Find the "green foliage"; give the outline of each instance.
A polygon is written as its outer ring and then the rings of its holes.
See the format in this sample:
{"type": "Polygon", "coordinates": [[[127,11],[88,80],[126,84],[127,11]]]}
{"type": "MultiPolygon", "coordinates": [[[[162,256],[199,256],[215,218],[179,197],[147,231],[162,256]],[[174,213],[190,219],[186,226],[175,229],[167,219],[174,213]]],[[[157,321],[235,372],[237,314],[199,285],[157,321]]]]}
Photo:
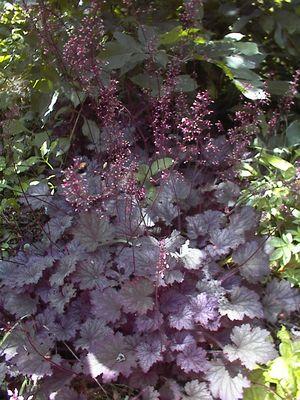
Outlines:
{"type": "Polygon", "coordinates": [[[296,285],[300,285],[300,233],[299,229],[300,215],[299,176],[299,166],[296,162],[300,154],[298,149],[290,148],[275,149],[268,153],[266,149],[256,146],[259,151],[253,158],[245,161],[241,171],[241,176],[245,178],[249,181],[249,185],[244,191],[241,200],[246,203],[255,207],[262,213],[261,224],[260,228],[262,233],[270,237],[269,243],[274,249],[271,255],[270,259],[275,270],[296,285]]]}
{"type": "Polygon", "coordinates": [[[293,400],[298,399],[300,395],[300,342],[299,338],[292,338],[291,335],[283,325],[277,335],[280,342],[279,345],[279,350],[280,356],[268,363],[265,368],[259,368],[253,371],[250,377],[253,384],[250,388],[245,390],[244,400],[280,400],[278,399],[293,400]]]}
{"type": "MultiPolygon", "coordinates": [[[[0,34],[0,113],[2,121],[1,125],[0,154],[0,206],[1,224],[0,233],[1,239],[0,248],[2,256],[6,256],[14,247],[22,235],[19,229],[21,224],[20,217],[21,208],[17,200],[29,187],[30,182],[44,179],[46,171],[60,165],[63,155],[69,150],[69,137],[58,137],[53,134],[53,126],[59,127],[60,121],[58,115],[53,113],[54,106],[57,102],[59,93],[57,89],[60,85],[58,75],[53,67],[45,62],[40,49],[36,47],[36,38],[32,32],[25,12],[19,5],[6,2],[1,3],[0,34]]],[[[51,176],[48,180],[51,187],[51,176]]]]}

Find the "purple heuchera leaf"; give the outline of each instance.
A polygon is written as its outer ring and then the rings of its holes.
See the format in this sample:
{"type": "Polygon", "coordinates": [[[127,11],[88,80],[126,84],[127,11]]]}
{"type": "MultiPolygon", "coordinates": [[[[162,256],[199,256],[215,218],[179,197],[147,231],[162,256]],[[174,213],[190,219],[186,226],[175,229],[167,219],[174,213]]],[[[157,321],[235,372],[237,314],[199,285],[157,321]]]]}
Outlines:
{"type": "Polygon", "coordinates": [[[242,276],[250,282],[255,283],[260,281],[270,273],[269,262],[268,256],[263,251],[263,249],[259,242],[255,241],[250,241],[240,246],[233,254],[233,260],[239,267],[240,272],[242,276]]]}
{"type": "Polygon", "coordinates": [[[150,216],[153,221],[158,221],[160,220],[164,221],[166,225],[170,226],[172,222],[180,213],[180,209],[178,205],[174,205],[175,199],[174,192],[169,188],[163,186],[158,192],[155,200],[147,212],[150,216]]]}
{"type": "Polygon", "coordinates": [[[231,320],[242,320],[246,315],[250,318],[263,318],[263,313],[262,304],[260,303],[258,293],[254,292],[243,286],[237,286],[230,290],[230,300],[224,299],[220,302],[219,309],[221,315],[225,315],[231,320]]]}
{"type": "Polygon", "coordinates": [[[118,321],[121,315],[121,309],[122,299],[118,291],[111,288],[106,288],[103,292],[98,289],[93,291],[91,294],[92,313],[98,318],[106,322],[114,322],[118,321]]]}
{"type": "Polygon", "coordinates": [[[193,380],[191,381],[186,383],[184,387],[184,392],[182,396],[182,400],[213,400],[213,399],[209,391],[205,382],[200,382],[197,380],[193,380]]]}
{"type": "Polygon", "coordinates": [[[138,278],[134,280],[127,282],[122,288],[120,292],[123,308],[125,312],[144,314],[149,310],[153,310],[154,302],[152,296],[154,289],[153,283],[146,279],[142,278],[138,278]]]}
{"type": "Polygon", "coordinates": [[[65,215],[67,216],[60,216],[51,218],[44,227],[45,234],[46,236],[46,240],[48,240],[52,242],[53,243],[57,241],[63,234],[66,230],[68,228],[72,225],[73,217],[69,215],[65,215]]]}
{"type": "Polygon", "coordinates": [[[196,345],[196,342],[193,336],[187,331],[180,331],[182,332],[177,332],[173,335],[172,342],[170,348],[173,351],[183,351],[187,348],[192,345],[196,345]]]}
{"type": "Polygon", "coordinates": [[[72,370],[68,371],[56,368],[51,376],[41,382],[40,381],[38,386],[35,391],[36,397],[42,400],[50,400],[52,396],[57,396],[60,392],[64,393],[67,385],[69,385],[71,380],[74,376],[72,370]]]}
{"type": "Polygon", "coordinates": [[[102,339],[94,343],[89,352],[86,359],[86,368],[88,373],[94,378],[101,375],[104,382],[111,382],[117,379],[120,374],[128,377],[133,369],[136,365],[136,358],[133,350],[126,340],[126,338],[120,333],[118,332],[114,335],[104,335],[102,339]]]}
{"type": "Polygon", "coordinates": [[[69,255],[65,255],[59,262],[55,272],[50,277],[49,281],[52,286],[59,286],[63,284],[64,283],[64,279],[75,270],[76,266],[77,259],[76,255],[70,254],[69,255]]]}
{"type": "Polygon", "coordinates": [[[137,358],[140,366],[145,373],[149,371],[152,366],[157,362],[164,360],[162,354],[165,349],[165,347],[159,337],[149,335],[149,336],[144,339],[136,348],[137,358]]]}
{"type": "Polygon", "coordinates": [[[47,343],[39,342],[36,337],[31,339],[31,343],[34,343],[34,347],[29,343],[27,343],[26,347],[19,347],[17,355],[10,361],[18,367],[19,373],[23,375],[27,375],[31,377],[40,378],[53,374],[52,363],[60,364],[62,358],[58,355],[49,356],[49,353],[52,343],[47,343]],[[52,362],[51,362],[45,357],[49,357],[52,362]]]}
{"type": "Polygon", "coordinates": [[[89,251],[96,251],[99,247],[112,242],[114,238],[114,231],[113,226],[109,223],[107,219],[96,212],[92,212],[81,213],[78,223],[75,226],[73,230],[74,237],[89,251]]]}
{"type": "Polygon", "coordinates": [[[235,211],[230,218],[230,227],[235,231],[237,235],[241,235],[242,236],[247,232],[252,230],[256,228],[258,221],[258,214],[252,207],[246,206],[236,210],[235,211]]]}
{"type": "Polygon", "coordinates": [[[112,329],[107,326],[105,322],[99,319],[93,319],[89,318],[85,323],[81,325],[79,336],[75,343],[76,349],[82,348],[83,349],[87,349],[91,346],[104,335],[104,336],[109,335],[113,335],[112,329]]]}
{"type": "Polygon", "coordinates": [[[268,283],[265,291],[265,295],[262,301],[264,309],[264,314],[266,319],[274,323],[277,318],[279,313],[284,312],[288,314],[299,309],[300,305],[300,297],[299,290],[291,287],[289,281],[283,280],[274,279],[268,283]]]}
{"type": "Polygon", "coordinates": [[[184,244],[185,240],[183,236],[181,235],[179,231],[175,230],[173,230],[171,234],[171,235],[164,239],[164,243],[166,251],[169,253],[174,252],[177,250],[184,244]]]}
{"type": "Polygon", "coordinates": [[[219,320],[219,314],[217,310],[218,304],[218,300],[206,294],[207,293],[202,293],[195,296],[190,299],[188,308],[191,310],[193,317],[194,321],[201,324],[204,327],[208,329],[213,330],[217,329],[219,326],[218,318],[219,320]]]}
{"type": "Polygon", "coordinates": [[[122,236],[130,236],[138,234],[143,232],[142,221],[142,215],[137,201],[132,198],[125,197],[121,198],[114,199],[112,210],[111,209],[111,214],[115,216],[114,225],[116,232],[122,236]]]}
{"type": "Polygon", "coordinates": [[[157,330],[158,330],[163,323],[163,315],[159,312],[155,311],[151,311],[144,315],[138,316],[135,321],[136,326],[137,330],[139,333],[148,332],[153,332],[157,330]]]}
{"type": "Polygon", "coordinates": [[[227,255],[232,249],[236,249],[241,243],[244,243],[244,239],[243,236],[238,235],[233,228],[228,227],[223,229],[216,229],[210,233],[210,241],[212,244],[211,246],[207,246],[206,249],[211,257],[218,257],[227,255]]]}
{"type": "Polygon", "coordinates": [[[214,195],[215,197],[219,203],[224,204],[230,207],[234,206],[235,203],[240,193],[240,189],[235,183],[228,181],[226,182],[221,182],[221,183],[217,185],[217,189],[214,195]]]}
{"type": "Polygon", "coordinates": [[[26,315],[32,315],[36,313],[37,307],[37,299],[33,298],[28,294],[24,293],[20,294],[15,293],[10,290],[5,293],[5,297],[4,306],[7,311],[14,315],[18,318],[22,318],[26,315]]]}
{"type": "Polygon", "coordinates": [[[144,390],[143,388],[142,396],[142,400],[160,400],[159,393],[159,392],[154,389],[155,388],[151,386],[147,386],[144,390]]]}
{"type": "Polygon", "coordinates": [[[206,256],[205,252],[202,251],[198,249],[188,247],[190,242],[188,239],[180,248],[180,252],[177,256],[183,263],[186,269],[192,270],[200,268],[206,256]]]}
{"type": "Polygon", "coordinates": [[[108,260],[108,252],[101,252],[95,257],[90,257],[80,262],[77,267],[75,273],[72,278],[73,281],[79,283],[80,289],[91,289],[98,288],[102,290],[112,285],[113,281],[107,279],[105,272],[106,267],[108,260]]]}
{"type": "Polygon", "coordinates": [[[168,379],[164,384],[159,391],[160,395],[160,400],[181,400],[181,389],[179,385],[176,381],[172,379],[168,379]]]}
{"type": "Polygon", "coordinates": [[[133,247],[123,249],[117,259],[118,264],[126,270],[128,269],[129,271],[128,275],[134,272],[135,276],[143,276],[149,279],[155,279],[156,275],[156,266],[159,260],[160,251],[157,240],[151,237],[147,237],[141,239],[134,243],[133,247]]]}
{"type": "Polygon", "coordinates": [[[198,348],[195,344],[191,344],[185,347],[184,350],[177,355],[176,360],[177,365],[181,367],[183,371],[187,373],[192,372],[205,372],[208,367],[208,363],[206,357],[206,352],[203,348],[199,347],[198,348]]]}
{"type": "Polygon", "coordinates": [[[239,373],[233,376],[228,372],[223,364],[219,362],[211,362],[209,370],[206,372],[206,376],[210,384],[209,386],[212,394],[215,398],[219,398],[222,400],[237,400],[243,398],[243,392],[244,388],[250,387],[250,381],[245,377],[239,373]]]}
{"type": "Polygon", "coordinates": [[[25,195],[20,200],[23,204],[28,205],[34,210],[35,210],[39,209],[43,207],[47,207],[48,204],[51,199],[50,194],[49,188],[47,184],[48,183],[40,182],[39,183],[34,185],[30,185],[30,186],[25,195]]]}
{"type": "Polygon", "coordinates": [[[267,330],[259,328],[260,327],[252,328],[248,323],[243,325],[234,327],[230,336],[234,345],[227,345],[223,348],[223,352],[230,361],[240,360],[245,367],[251,370],[255,368],[258,363],[264,364],[277,356],[277,353],[274,347],[270,334],[267,330]]]}
{"type": "Polygon", "coordinates": [[[48,330],[53,336],[55,340],[61,340],[65,341],[70,340],[76,336],[76,331],[79,330],[80,324],[80,320],[78,316],[74,317],[73,313],[69,309],[66,313],[57,315],[55,322],[49,324],[45,324],[48,328],[48,330]]]}
{"type": "Polygon", "coordinates": [[[164,286],[165,284],[170,285],[174,284],[176,282],[180,283],[183,282],[184,278],[184,276],[183,272],[177,269],[173,269],[172,267],[170,268],[168,268],[163,271],[163,278],[164,286]]]}
{"type": "Polygon", "coordinates": [[[187,217],[186,219],[188,223],[187,228],[188,237],[191,239],[196,239],[200,236],[206,235],[208,233],[213,231],[213,230],[221,228],[221,227],[225,221],[225,216],[221,211],[208,210],[201,214],[195,214],[197,215],[187,217]]]}
{"type": "Polygon", "coordinates": [[[187,304],[180,307],[182,308],[178,308],[177,312],[173,312],[175,313],[169,315],[169,321],[170,327],[174,328],[178,330],[187,329],[193,329],[194,327],[193,311],[190,308],[188,303],[185,303],[187,304]]]}
{"type": "MultiPolygon", "coordinates": [[[[24,255],[22,262],[23,263],[18,265],[9,263],[8,268],[5,268],[2,273],[2,279],[4,284],[12,288],[15,287],[21,287],[25,285],[36,284],[41,278],[43,274],[43,271],[52,266],[54,262],[54,258],[50,256],[37,256],[33,255],[28,258],[24,255]]],[[[22,254],[19,254],[19,257],[22,258],[22,254]]],[[[7,265],[5,263],[4,267],[7,265]]]]}
{"type": "Polygon", "coordinates": [[[72,284],[67,284],[62,287],[58,287],[54,286],[49,290],[47,294],[47,298],[53,308],[57,310],[58,313],[63,313],[65,307],[76,294],[76,290],[72,284]]]}
{"type": "Polygon", "coordinates": [[[154,221],[158,221],[160,219],[164,221],[166,225],[171,225],[173,219],[177,217],[180,213],[180,209],[177,203],[179,203],[188,196],[190,190],[190,186],[181,175],[172,173],[170,173],[167,179],[165,179],[163,183],[157,192],[155,200],[151,205],[148,211],[149,214],[154,221]]]}

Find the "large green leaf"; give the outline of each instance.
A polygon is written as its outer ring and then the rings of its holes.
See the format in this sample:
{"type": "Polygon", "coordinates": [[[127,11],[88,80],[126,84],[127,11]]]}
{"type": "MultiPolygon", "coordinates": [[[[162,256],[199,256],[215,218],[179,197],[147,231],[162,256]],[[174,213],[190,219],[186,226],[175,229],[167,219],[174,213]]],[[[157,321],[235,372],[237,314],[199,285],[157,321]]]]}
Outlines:
{"type": "Polygon", "coordinates": [[[294,169],[294,166],[289,162],[275,155],[271,154],[265,154],[264,156],[264,160],[271,165],[277,169],[283,171],[287,171],[290,169],[294,169]]]}
{"type": "Polygon", "coordinates": [[[297,121],[293,121],[288,127],[286,131],[286,139],[287,143],[289,146],[300,145],[300,120],[295,120],[297,121]]]}
{"type": "Polygon", "coordinates": [[[176,90],[178,91],[187,92],[191,92],[195,90],[198,86],[196,81],[188,75],[180,75],[177,77],[176,86],[176,90]]]}
{"type": "Polygon", "coordinates": [[[164,157],[166,158],[159,159],[154,161],[151,165],[150,170],[151,176],[153,176],[162,171],[169,168],[174,164],[174,160],[173,159],[169,157],[164,157]]]}

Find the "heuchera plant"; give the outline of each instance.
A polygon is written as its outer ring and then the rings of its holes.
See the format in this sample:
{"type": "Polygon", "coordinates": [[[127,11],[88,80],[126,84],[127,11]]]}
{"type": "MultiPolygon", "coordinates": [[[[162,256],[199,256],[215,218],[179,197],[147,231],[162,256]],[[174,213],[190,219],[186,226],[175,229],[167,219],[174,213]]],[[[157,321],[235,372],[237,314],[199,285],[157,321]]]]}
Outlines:
{"type": "MultiPolygon", "coordinates": [[[[83,91],[91,96],[92,117],[83,119],[82,131],[90,141],[93,156],[88,158],[84,149],[66,170],[56,192],[52,197],[43,183],[31,187],[24,197],[24,206],[32,210],[44,209],[47,222],[41,226],[41,240],[25,246],[14,256],[0,264],[2,318],[8,322],[1,347],[0,376],[25,376],[38,383],[34,399],[86,399],[84,391],[75,391],[77,381],[84,381],[104,389],[102,384],[117,382],[137,389],[136,399],[153,400],[241,399],[244,388],[249,387],[248,373],[260,363],[265,363],[278,355],[264,322],[274,322],[279,314],[295,311],[299,307],[300,297],[288,282],[269,278],[268,250],[265,238],[255,235],[259,217],[251,207],[234,207],[240,191],[234,180],[234,165],[242,155],[257,125],[256,105],[247,104],[232,118],[230,129],[225,129],[213,113],[213,103],[206,91],[200,92],[192,99],[177,88],[179,69],[170,64],[170,72],[157,95],[135,89],[143,108],[138,120],[127,116],[131,111],[118,96],[116,79],[95,85],[104,70],[84,40],[85,35],[89,38],[88,45],[93,46],[94,35],[82,29],[66,43],[63,54],[71,70],[76,67],[75,54],[80,54],[77,60],[81,66],[79,82],[83,91]]],[[[144,64],[147,71],[153,71],[154,62],[151,58],[144,64]]],[[[103,26],[97,22],[96,29],[102,32],[103,26]]]]}
{"type": "MultiPolygon", "coordinates": [[[[28,196],[27,200],[33,209],[44,207],[49,220],[43,227],[41,241],[28,247],[9,260],[1,263],[1,300],[4,316],[10,320],[13,315],[16,320],[2,344],[2,375],[24,375],[40,382],[38,398],[46,399],[54,392],[59,392],[55,398],[65,398],[70,391],[75,395],[69,385],[75,377],[95,378],[101,382],[121,382],[139,389],[144,399],[195,399],[200,398],[229,400],[242,398],[243,389],[251,384],[246,375],[259,363],[264,363],[277,356],[269,333],[264,326],[264,320],[274,321],[279,313],[295,311],[299,304],[299,297],[286,281],[270,280],[265,289],[259,283],[269,275],[268,256],[265,251],[265,239],[255,236],[258,218],[251,207],[232,207],[240,191],[234,182],[226,181],[217,183],[214,174],[208,169],[202,171],[189,164],[174,160],[169,170],[163,168],[169,158],[162,158],[152,162],[145,174],[145,163],[141,164],[136,174],[136,185],[133,195],[127,168],[122,178],[119,174],[120,192],[112,197],[105,196],[106,190],[110,188],[103,178],[102,169],[96,162],[85,159],[86,170],[82,171],[75,160],[73,174],[68,170],[61,189],[52,198],[43,190],[28,196]],[[77,199],[70,195],[71,189],[76,192],[80,179],[86,182],[79,187],[85,189],[77,199]],[[139,184],[138,176],[142,170],[146,176],[155,173],[153,180],[144,178],[148,183],[139,184]],[[148,186],[151,196],[141,198],[140,186],[148,186]],[[80,208],[85,197],[84,208],[80,208]]],[[[132,149],[138,150],[138,145],[132,144],[132,149]]]]}

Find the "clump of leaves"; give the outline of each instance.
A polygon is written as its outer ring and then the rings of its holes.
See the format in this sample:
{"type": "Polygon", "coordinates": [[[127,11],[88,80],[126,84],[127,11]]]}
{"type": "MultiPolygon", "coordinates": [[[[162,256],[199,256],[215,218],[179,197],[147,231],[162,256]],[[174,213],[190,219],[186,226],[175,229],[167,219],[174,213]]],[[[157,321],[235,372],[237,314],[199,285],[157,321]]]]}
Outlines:
{"type": "Polygon", "coordinates": [[[277,334],[277,336],[280,342],[279,347],[279,351],[280,355],[272,361],[268,363],[266,367],[262,367],[255,370],[251,373],[251,380],[253,384],[251,388],[245,390],[244,400],[258,399],[257,398],[264,400],[290,399],[292,400],[298,398],[300,394],[300,342],[296,330],[295,335],[288,332],[284,325],[277,334]],[[267,388],[272,388],[272,391],[268,390],[267,388]]]}
{"type": "MultiPolygon", "coordinates": [[[[1,304],[4,316],[10,320],[14,316],[17,322],[9,331],[2,343],[3,360],[1,364],[2,377],[19,374],[40,382],[36,398],[44,399],[56,390],[63,399],[68,395],[77,396],[70,385],[74,379],[85,377],[86,383],[96,379],[99,384],[114,382],[123,383],[140,390],[144,399],[157,398],[163,399],[192,398],[196,395],[225,400],[242,399],[243,389],[251,385],[247,374],[259,364],[268,362],[277,355],[269,333],[264,326],[264,320],[274,321],[281,312],[289,313],[299,308],[300,298],[287,282],[267,278],[270,272],[263,239],[254,235],[258,219],[251,207],[227,208],[239,194],[236,185],[231,182],[214,185],[208,172],[197,177],[206,185],[198,186],[198,180],[188,178],[193,170],[188,167],[179,176],[175,169],[160,171],[161,180],[157,190],[160,198],[157,203],[147,199],[137,202],[136,198],[124,193],[112,199],[102,200],[102,205],[77,212],[58,194],[45,201],[45,195],[28,196],[28,203],[35,208],[44,207],[49,219],[43,228],[43,238],[1,264],[1,304]],[[266,279],[270,279],[265,290],[259,283],[266,279]],[[224,265],[221,261],[230,256],[233,261],[224,265]],[[198,208],[195,212],[195,198],[198,208]]],[[[87,182],[95,182],[95,168],[84,172],[87,182]]]]}
{"type": "MultiPolygon", "coordinates": [[[[62,122],[59,117],[59,112],[56,116],[52,114],[54,105],[58,97],[56,86],[60,86],[57,80],[59,76],[51,65],[46,65],[40,49],[33,45],[35,41],[34,33],[30,27],[26,10],[19,5],[4,1],[0,6],[1,10],[0,27],[1,27],[0,56],[1,71],[0,76],[0,112],[1,122],[0,129],[1,133],[0,146],[0,186],[1,242],[0,246],[1,256],[5,257],[14,250],[19,239],[24,236],[22,232],[25,218],[32,219],[32,215],[21,216],[21,208],[18,200],[31,185],[40,182],[48,182],[50,187],[53,187],[48,171],[62,164],[62,157],[69,149],[68,131],[63,137],[58,137],[54,131],[62,122]]],[[[69,109],[73,110],[72,104],[69,100],[69,109]]],[[[67,103],[67,95],[63,100],[67,103]]]]}
{"type": "Polygon", "coordinates": [[[300,272],[299,268],[300,256],[300,243],[299,228],[300,209],[299,186],[299,150],[295,147],[276,149],[272,152],[266,150],[258,147],[259,152],[251,159],[244,162],[241,175],[251,182],[243,192],[242,199],[246,204],[251,205],[258,209],[262,214],[262,218],[260,228],[261,233],[270,236],[270,244],[274,249],[270,257],[274,270],[294,284],[299,285],[300,281],[300,272]]]}

